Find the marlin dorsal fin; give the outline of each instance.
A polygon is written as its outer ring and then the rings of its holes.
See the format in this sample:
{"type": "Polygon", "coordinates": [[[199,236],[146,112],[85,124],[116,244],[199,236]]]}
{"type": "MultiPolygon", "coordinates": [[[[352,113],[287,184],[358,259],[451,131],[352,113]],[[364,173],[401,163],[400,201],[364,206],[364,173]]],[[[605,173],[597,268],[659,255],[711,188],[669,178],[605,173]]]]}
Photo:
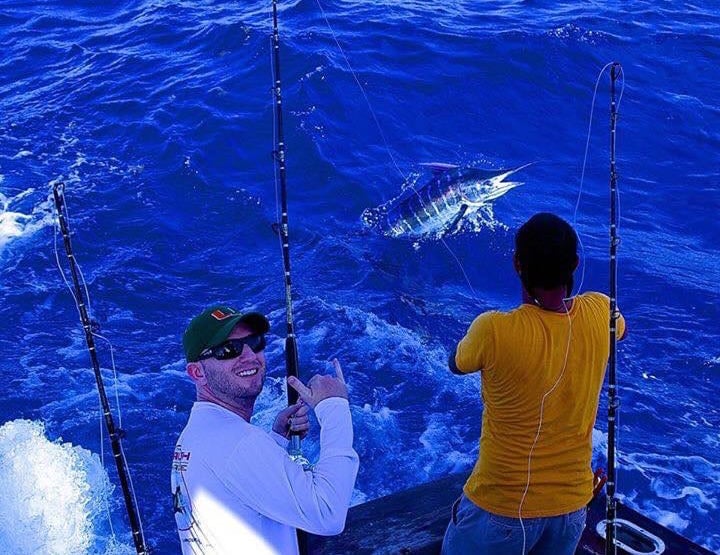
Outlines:
{"type": "Polygon", "coordinates": [[[433,175],[438,175],[450,170],[457,169],[459,166],[452,164],[437,162],[431,162],[427,163],[421,163],[418,165],[428,168],[432,171],[433,175]]]}

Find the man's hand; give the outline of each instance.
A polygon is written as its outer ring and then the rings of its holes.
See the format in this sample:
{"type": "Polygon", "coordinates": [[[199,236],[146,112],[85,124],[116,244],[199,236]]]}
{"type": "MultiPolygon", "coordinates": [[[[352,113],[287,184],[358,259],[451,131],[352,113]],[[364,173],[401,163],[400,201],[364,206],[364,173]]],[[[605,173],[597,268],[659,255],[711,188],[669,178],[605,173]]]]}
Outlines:
{"type": "Polygon", "coordinates": [[[348,394],[341,366],[337,359],[333,359],[333,363],[336,373],[336,377],[325,375],[316,375],[311,378],[306,386],[298,379],[294,376],[288,377],[288,384],[297,391],[301,400],[314,409],[319,402],[327,398],[333,397],[348,398],[348,394]]]}
{"type": "Polygon", "coordinates": [[[280,435],[284,437],[289,438],[292,432],[303,438],[307,435],[310,425],[308,416],[309,406],[302,401],[299,402],[286,408],[278,414],[273,425],[272,430],[280,435]]]}

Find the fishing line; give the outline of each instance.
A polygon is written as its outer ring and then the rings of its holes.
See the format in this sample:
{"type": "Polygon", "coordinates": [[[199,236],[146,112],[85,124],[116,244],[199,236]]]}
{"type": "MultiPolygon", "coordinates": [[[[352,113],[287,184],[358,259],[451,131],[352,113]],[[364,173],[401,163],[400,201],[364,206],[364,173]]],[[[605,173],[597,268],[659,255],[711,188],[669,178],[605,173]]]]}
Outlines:
{"type": "MultiPolygon", "coordinates": [[[[277,169],[277,164],[273,163],[274,189],[275,195],[276,221],[278,225],[281,220],[280,205],[280,200],[279,181],[277,169]]],[[[273,108],[272,112],[273,122],[273,134],[271,152],[275,152],[278,139],[277,136],[277,117],[276,112],[273,108]]],[[[270,58],[270,64],[272,81],[273,85],[276,81],[273,54],[272,36],[271,38],[271,46],[269,50],[270,58]]],[[[283,253],[282,237],[277,228],[276,233],[281,254],[283,253]]],[[[271,103],[275,100],[274,86],[270,88],[271,103]]]]}
{"type": "Polygon", "coordinates": [[[116,401],[116,410],[118,417],[118,424],[121,429],[122,427],[122,415],[120,405],[119,395],[118,390],[118,379],[115,362],[114,355],[114,348],[112,344],[109,339],[93,331],[93,336],[102,340],[106,342],[110,350],[111,363],[111,367],[113,376],[114,393],[116,401]]]}
{"type": "MultiPolygon", "coordinates": [[[[54,222],[54,247],[57,266],[65,283],[73,298],[79,316],[82,320],[82,314],[78,300],[70,284],[67,280],[63,271],[59,260],[59,256],[57,248],[57,235],[59,227],[59,223],[56,219],[54,222]]],[[[88,315],[92,314],[91,301],[88,288],[80,265],[75,258],[74,263],[79,275],[81,284],[83,286],[88,315]]],[[[62,203],[62,208],[68,231],[71,227],[71,221],[66,203],[62,203]]],[[[59,182],[54,181],[50,183],[53,186],[59,182]]],[[[95,320],[91,318],[94,323],[95,320]]]]}
{"type": "MultiPolygon", "coordinates": [[[[576,289],[576,293],[570,297],[580,294],[584,282],[586,265],[584,245],[577,229],[577,216],[581,199],[583,192],[585,172],[586,172],[590,141],[594,110],[600,81],[604,73],[612,66],[614,62],[610,62],[601,69],[597,77],[592,98],[585,146],[579,188],[573,215],[573,227],[576,231],[581,250],[581,257],[582,265],[580,282],[576,289]]],[[[624,72],[620,66],[620,75],[622,75],[622,86],[617,104],[618,109],[623,96],[625,84],[624,72]]]]}
{"type": "MultiPolygon", "coordinates": [[[[114,356],[114,348],[109,339],[99,334],[94,330],[90,330],[93,336],[103,340],[107,343],[110,349],[111,364],[113,376],[113,386],[116,403],[116,409],[118,416],[119,427],[122,428],[122,417],[121,406],[119,401],[118,384],[118,380],[114,356]]],[[[79,302],[61,267],[57,245],[57,239],[58,225],[55,221],[54,230],[54,250],[57,267],[65,284],[72,296],[79,316],[82,318],[79,302]]],[[[93,311],[88,287],[80,265],[76,258],[74,262],[80,278],[80,282],[85,292],[85,298],[88,316],[93,323],[97,324],[97,322],[92,316],[93,311]]],[[[62,206],[68,230],[71,229],[69,213],[65,202],[62,206]]],[[[101,450],[102,448],[102,435],[101,433],[101,450]]],[[[102,423],[102,414],[101,416],[101,425],[102,423]]]]}
{"type": "Polygon", "coordinates": [[[522,507],[525,501],[529,488],[531,480],[531,468],[532,456],[540,436],[544,414],[545,399],[558,387],[566,371],[572,336],[572,320],[565,299],[563,299],[563,305],[568,321],[568,337],[562,369],[557,379],[551,388],[543,395],[540,405],[540,411],[537,431],[528,455],[527,472],[527,479],[525,487],[518,509],[518,517],[520,521],[523,537],[523,548],[521,553],[525,555],[526,541],[526,533],[522,515],[522,507]]]}
{"type": "MultiPolygon", "coordinates": [[[[367,94],[343,49],[338,40],[336,34],[327,17],[320,0],[315,0],[318,6],[332,37],[357,85],[360,90],[375,123],[387,153],[393,165],[403,181],[403,183],[413,191],[420,201],[421,204],[424,208],[424,203],[421,196],[411,180],[405,175],[398,165],[388,143],[385,134],[374,109],[367,94]]],[[[481,306],[480,300],[461,261],[448,244],[443,236],[439,236],[439,240],[450,254],[457,264],[471,292],[476,303],[481,306]]]]}
{"type": "Polygon", "coordinates": [[[329,22],[320,0],[316,0],[318,6],[335,43],[337,46],[346,64],[361,92],[372,116],[388,154],[395,168],[403,180],[404,183],[408,179],[401,170],[396,162],[394,157],[390,149],[388,142],[367,94],[359,80],[336,36],[335,32],[329,22]]]}

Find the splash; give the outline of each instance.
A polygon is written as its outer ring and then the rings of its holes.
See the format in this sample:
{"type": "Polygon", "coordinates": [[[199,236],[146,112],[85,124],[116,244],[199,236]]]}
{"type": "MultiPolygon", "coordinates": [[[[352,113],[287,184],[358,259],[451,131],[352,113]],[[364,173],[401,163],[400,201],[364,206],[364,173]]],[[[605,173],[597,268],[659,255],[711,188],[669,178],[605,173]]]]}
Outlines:
{"type": "Polygon", "coordinates": [[[130,554],[134,551],[102,532],[107,529],[107,505],[113,488],[97,455],[73,444],[48,441],[42,423],[26,420],[15,420],[4,424],[0,429],[0,489],[3,493],[3,502],[0,506],[0,552],[19,555],[37,553],[60,555],[100,553],[118,555],[130,554]]]}
{"type": "Polygon", "coordinates": [[[0,192],[0,253],[8,243],[18,238],[27,236],[44,227],[53,223],[52,207],[49,196],[29,211],[17,205],[24,204],[23,200],[34,193],[35,189],[29,188],[12,197],[8,197],[0,192]]]}

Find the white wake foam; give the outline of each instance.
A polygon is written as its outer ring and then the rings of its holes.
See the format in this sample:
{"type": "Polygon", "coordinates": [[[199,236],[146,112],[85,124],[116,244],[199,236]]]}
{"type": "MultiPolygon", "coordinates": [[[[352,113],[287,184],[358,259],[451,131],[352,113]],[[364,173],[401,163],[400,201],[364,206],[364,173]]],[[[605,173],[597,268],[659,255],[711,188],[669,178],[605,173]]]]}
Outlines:
{"type": "Polygon", "coordinates": [[[53,210],[49,196],[31,208],[24,206],[28,203],[21,201],[34,193],[36,189],[30,188],[14,196],[9,197],[0,192],[0,251],[12,240],[30,235],[36,231],[53,223],[53,210]]]}
{"type": "Polygon", "coordinates": [[[107,503],[113,488],[98,456],[81,447],[67,443],[48,441],[42,423],[26,420],[15,420],[4,424],[0,429],[0,488],[3,498],[0,508],[0,553],[60,555],[100,553],[118,555],[135,553],[133,549],[107,537],[107,503]]]}

